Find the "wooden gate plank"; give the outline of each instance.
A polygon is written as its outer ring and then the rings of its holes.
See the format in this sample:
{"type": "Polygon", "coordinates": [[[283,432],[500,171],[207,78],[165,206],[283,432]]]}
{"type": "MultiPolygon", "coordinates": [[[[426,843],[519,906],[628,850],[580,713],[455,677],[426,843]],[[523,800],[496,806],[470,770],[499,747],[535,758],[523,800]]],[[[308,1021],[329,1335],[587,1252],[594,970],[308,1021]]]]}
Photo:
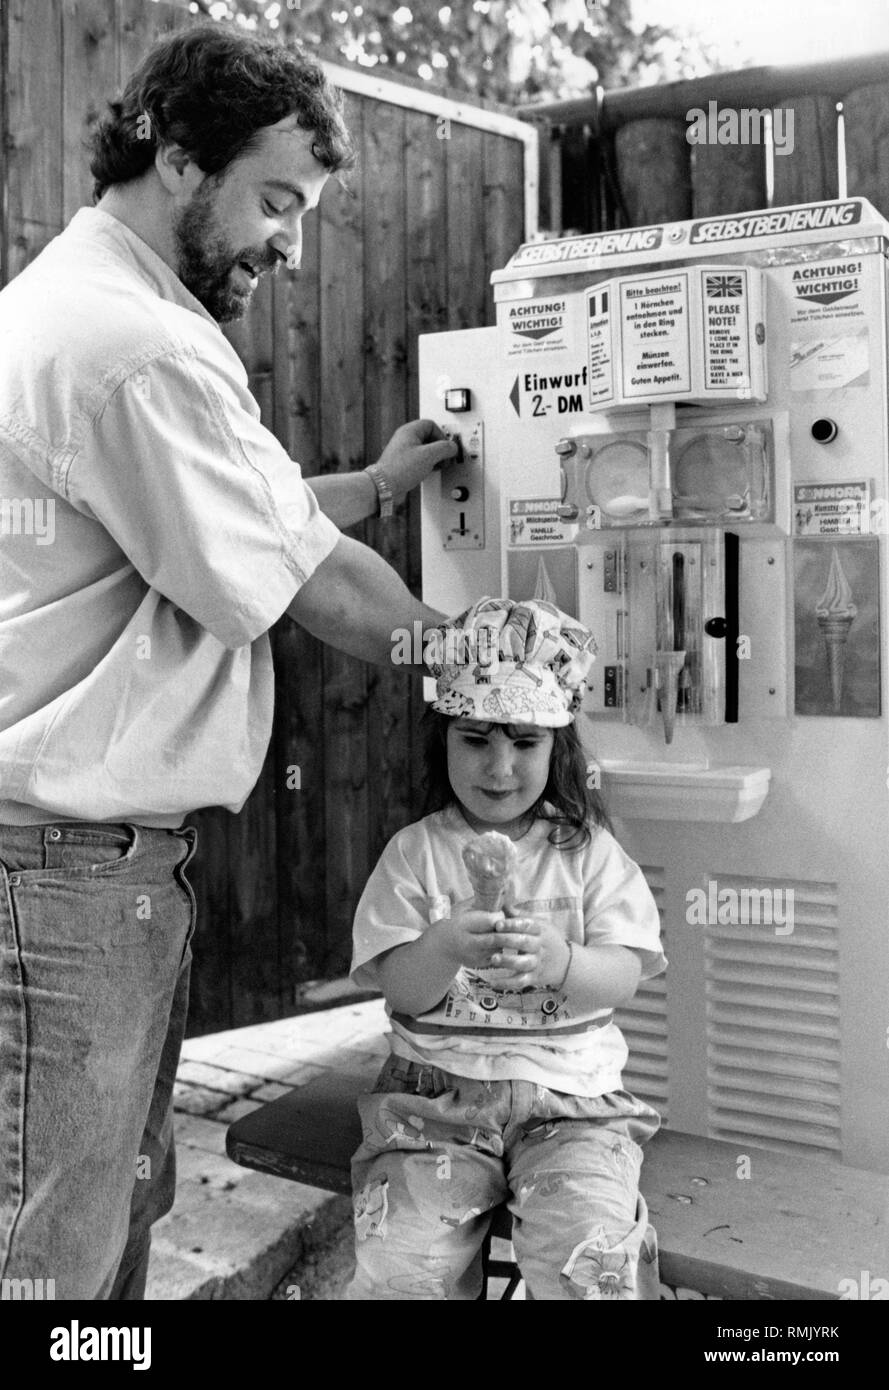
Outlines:
{"type": "MultiPolygon", "coordinates": [[[[322,645],[285,616],[272,631],[277,690],[273,739],[277,816],[277,873],[282,995],[287,1013],[298,1001],[300,984],[323,975],[326,952],[325,768],[322,645]]],[[[321,211],[313,212],[303,222],[303,256],[299,270],[279,269],[274,282],[274,431],[307,477],[320,472],[322,383],[319,316],[321,211]]],[[[329,196],[329,185],[322,194],[322,201],[329,196]]]]}
{"type": "MultiPolygon", "coordinates": [[[[365,289],[365,435],[367,461],[377,459],[394,430],[408,419],[406,321],[406,190],[404,167],[406,132],[404,108],[369,100],[364,107],[364,164],[366,193],[364,213],[365,289]]],[[[369,865],[373,865],[390,837],[407,822],[413,772],[409,734],[411,717],[410,678],[402,667],[368,671],[369,703],[367,762],[368,786],[369,865]]],[[[367,528],[367,542],[404,578],[408,545],[406,508],[400,507],[389,521],[371,521],[367,528]]]]}
{"type": "MultiPolygon", "coordinates": [[[[280,268],[273,280],[273,310],[274,432],[292,457],[300,463],[305,477],[320,472],[320,420],[321,374],[319,320],[321,210],[315,210],[304,219],[301,265],[296,269],[280,268]]],[[[322,194],[322,199],[329,197],[329,184],[322,194]]]]}
{"type": "Polygon", "coordinates": [[[495,308],[490,276],[494,270],[502,268],[524,239],[524,201],[517,194],[523,187],[524,151],[519,142],[502,136],[486,134],[483,141],[484,164],[484,201],[486,309],[484,323],[495,323],[495,308]]]}
{"type": "MultiPolygon", "coordinates": [[[[448,261],[441,248],[447,244],[448,205],[447,200],[447,149],[454,126],[441,127],[433,116],[406,112],[405,178],[407,201],[406,285],[408,365],[408,411],[412,418],[419,413],[418,344],[419,334],[443,331],[448,325],[448,261]]],[[[414,679],[409,685],[409,728],[402,734],[410,749],[411,764],[417,771],[412,783],[406,818],[413,820],[419,817],[423,798],[422,779],[422,749],[419,728],[424,706],[422,683],[414,679]]],[[[421,594],[420,500],[418,489],[407,499],[407,527],[406,582],[413,593],[421,594]]]]}
{"type": "Polygon", "coordinates": [[[192,970],[187,1035],[198,1036],[206,1032],[221,1031],[233,1026],[230,926],[231,916],[230,906],[232,867],[229,831],[233,816],[217,808],[195,812],[187,820],[198,829],[198,849],[188,873],[197,900],[197,922],[193,944],[194,965],[192,970]]]}
{"type": "Polygon", "coordinates": [[[889,214],[889,84],[874,84],[848,93],[843,100],[848,191],[850,196],[861,196],[869,199],[884,216],[889,214]]]}
{"type": "Polygon", "coordinates": [[[812,96],[793,98],[777,103],[775,109],[793,111],[793,150],[785,155],[776,155],[774,161],[774,206],[782,206],[838,197],[837,103],[830,97],[812,96]]]}
{"type": "MultiPolygon", "coordinates": [[[[282,987],[281,968],[282,950],[278,917],[276,791],[281,785],[274,744],[270,745],[258,782],[239,815],[228,820],[230,895],[229,950],[232,975],[232,1026],[238,1027],[280,1016],[282,987]]],[[[224,331],[238,352],[247,371],[250,389],[260,407],[262,423],[271,430],[274,422],[272,365],[274,350],[273,302],[271,278],[261,278],[248,313],[240,320],[225,325],[224,331]]]]}
{"type": "Polygon", "coordinates": [[[92,205],[93,178],[89,166],[90,152],[88,143],[91,130],[117,87],[118,54],[117,45],[116,0],[66,0],[63,12],[63,43],[64,61],[61,69],[63,110],[62,150],[63,188],[63,219],[66,224],[79,208],[92,205]]]}
{"type": "Polygon", "coordinates": [[[483,136],[481,132],[457,123],[451,123],[451,139],[444,142],[447,150],[447,254],[449,274],[448,299],[448,328],[455,329],[484,325],[487,294],[485,267],[485,234],[483,212],[484,160],[483,136]]]}
{"type": "Polygon", "coordinates": [[[691,148],[686,138],[688,126],[682,121],[650,118],[631,122],[620,129],[615,138],[618,185],[632,226],[686,219],[692,215],[690,157],[691,148]]]}
{"type": "Polygon", "coordinates": [[[408,410],[413,417],[418,409],[417,341],[419,334],[444,331],[448,325],[448,262],[441,249],[447,244],[448,205],[447,196],[447,139],[439,138],[436,117],[410,111],[406,113],[404,175],[407,192],[406,207],[407,233],[406,260],[406,288],[408,368],[408,410]]]}
{"type": "MultiPolygon", "coordinates": [[[[323,655],[324,684],[325,808],[327,874],[326,896],[329,951],[325,966],[329,973],[345,973],[349,958],[353,909],[368,874],[367,747],[367,666],[326,646],[323,655]]],[[[324,374],[322,409],[323,472],[350,471],[365,463],[363,316],[364,311],[363,178],[360,168],[350,179],[350,194],[335,184],[323,205],[321,267],[321,346],[324,374]]],[[[349,93],[346,98],[346,119],[363,154],[363,102],[349,93]]]]}
{"type": "Polygon", "coordinates": [[[9,276],[16,275],[63,225],[62,158],[62,95],[59,77],[63,62],[61,0],[45,0],[39,7],[24,0],[8,0],[8,43],[6,185],[10,237],[9,276]]]}
{"type": "Polygon", "coordinates": [[[561,205],[558,229],[567,235],[574,231],[590,230],[598,226],[598,211],[601,192],[596,177],[601,161],[600,152],[591,135],[589,127],[581,125],[564,128],[561,142],[561,205]]]}
{"type": "Polygon", "coordinates": [[[189,27],[203,17],[191,15],[186,5],[171,3],[146,3],[142,0],[118,0],[118,23],[117,42],[118,60],[117,85],[122,88],[135,68],[139,65],[156,39],[162,35],[189,27]]]}
{"type": "Polygon", "coordinates": [[[692,215],[696,217],[715,216],[725,212],[737,212],[764,207],[767,201],[766,182],[766,148],[764,144],[735,146],[700,144],[692,147],[691,164],[692,190],[692,215]]]}
{"type": "Polygon", "coordinates": [[[3,158],[3,163],[0,169],[0,288],[4,287],[8,281],[9,214],[6,190],[8,159],[11,148],[8,113],[7,91],[9,64],[9,8],[0,4],[0,148],[3,158]]]}

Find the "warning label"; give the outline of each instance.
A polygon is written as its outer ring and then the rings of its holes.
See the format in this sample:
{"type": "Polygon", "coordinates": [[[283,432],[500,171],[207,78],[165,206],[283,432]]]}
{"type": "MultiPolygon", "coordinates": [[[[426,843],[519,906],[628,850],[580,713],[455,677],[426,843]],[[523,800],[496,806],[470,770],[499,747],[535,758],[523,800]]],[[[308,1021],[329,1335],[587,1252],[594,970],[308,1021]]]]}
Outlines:
{"type": "Polygon", "coordinates": [[[652,278],[643,283],[628,281],[620,284],[622,383],[623,395],[628,398],[657,395],[670,398],[691,391],[689,331],[689,293],[688,274],[681,272],[675,275],[652,278]]]}
{"type": "Polygon", "coordinates": [[[792,285],[795,299],[823,306],[831,306],[847,299],[859,291],[861,283],[862,262],[857,260],[849,262],[826,264],[811,264],[794,270],[792,274],[792,285]]]}
{"type": "Polygon", "coordinates": [[[748,286],[745,271],[734,270],[726,273],[706,273],[703,278],[703,309],[705,385],[707,389],[749,388],[751,378],[748,327],[748,286]]]}
{"type": "Polygon", "coordinates": [[[567,306],[564,297],[555,299],[523,301],[504,305],[501,320],[504,336],[504,349],[507,357],[526,356],[534,353],[567,351],[569,345],[567,340],[566,321],[567,306]]]}
{"type": "Polygon", "coordinates": [[[611,332],[611,305],[613,298],[613,289],[607,287],[597,290],[591,290],[588,295],[588,345],[589,397],[590,405],[595,407],[614,399],[614,379],[611,332]]]}
{"type": "Polygon", "coordinates": [[[559,499],[509,499],[510,530],[509,543],[514,546],[537,545],[547,543],[563,543],[575,539],[579,528],[577,523],[564,520],[558,513],[559,499]]]}
{"type": "Polygon", "coordinates": [[[870,512],[870,484],[864,480],[833,484],[815,483],[794,485],[794,529],[796,535],[860,534],[868,532],[870,512]]]}
{"type": "Polygon", "coordinates": [[[828,321],[861,319],[865,317],[864,301],[869,271],[861,259],[827,261],[777,268],[775,274],[781,277],[790,307],[790,319],[792,326],[804,323],[824,324],[828,321]]]}

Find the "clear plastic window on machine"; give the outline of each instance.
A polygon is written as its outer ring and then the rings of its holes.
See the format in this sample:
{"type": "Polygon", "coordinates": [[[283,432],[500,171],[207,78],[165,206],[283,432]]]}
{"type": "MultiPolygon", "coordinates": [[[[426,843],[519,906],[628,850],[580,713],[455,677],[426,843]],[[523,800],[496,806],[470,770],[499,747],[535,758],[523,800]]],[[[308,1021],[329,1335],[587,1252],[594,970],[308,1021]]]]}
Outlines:
{"type": "Polygon", "coordinates": [[[738,540],[730,526],[774,522],[774,423],[768,416],[727,420],[700,412],[702,407],[766,400],[765,309],[761,271],[742,265],[695,265],[664,272],[620,276],[594,285],[583,295],[588,355],[588,409],[598,417],[596,429],[573,432],[557,445],[561,467],[561,514],[579,522],[588,542],[581,563],[588,574],[601,575],[600,628],[604,648],[603,709],[620,709],[633,724],[661,722],[666,743],[672,742],[676,717],[714,724],[738,719],[738,540]],[[697,406],[695,422],[676,415],[681,405],[697,406]]]}

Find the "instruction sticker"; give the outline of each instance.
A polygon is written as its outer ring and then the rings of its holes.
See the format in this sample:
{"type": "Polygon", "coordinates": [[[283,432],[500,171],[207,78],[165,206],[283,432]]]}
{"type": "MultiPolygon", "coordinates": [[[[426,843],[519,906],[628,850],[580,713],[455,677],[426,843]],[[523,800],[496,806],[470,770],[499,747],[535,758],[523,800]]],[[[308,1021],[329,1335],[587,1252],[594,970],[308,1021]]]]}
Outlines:
{"type": "Polygon", "coordinates": [[[592,407],[614,400],[614,377],[612,347],[611,309],[614,293],[613,288],[606,286],[598,290],[594,288],[588,292],[588,345],[589,401],[592,407]]]}
{"type": "Polygon", "coordinates": [[[850,386],[866,386],[869,382],[869,334],[865,326],[843,335],[791,342],[790,376],[791,390],[796,391],[824,390],[850,386]]]}
{"type": "Polygon", "coordinates": [[[567,351],[569,346],[566,322],[568,307],[565,298],[550,298],[512,302],[503,305],[500,321],[502,326],[504,349],[506,357],[526,356],[534,353],[567,351]]]}
{"type": "Polygon", "coordinates": [[[840,483],[807,483],[794,485],[794,534],[799,535],[819,535],[864,534],[868,532],[871,506],[871,484],[864,480],[840,483]]]}
{"type": "Polygon", "coordinates": [[[536,545],[552,543],[563,544],[572,540],[578,535],[578,523],[564,520],[557,512],[561,502],[556,498],[541,499],[509,499],[509,544],[513,546],[536,545]]]}
{"type": "Polygon", "coordinates": [[[747,389],[751,383],[751,368],[749,344],[749,301],[747,276],[744,271],[735,269],[731,271],[704,273],[702,306],[704,341],[704,386],[709,390],[747,389]]]}
{"type": "Polygon", "coordinates": [[[684,271],[675,275],[650,278],[644,282],[625,282],[620,284],[621,305],[620,310],[622,371],[622,391],[625,398],[659,395],[670,398],[689,393],[691,386],[689,327],[689,277],[684,271]]]}

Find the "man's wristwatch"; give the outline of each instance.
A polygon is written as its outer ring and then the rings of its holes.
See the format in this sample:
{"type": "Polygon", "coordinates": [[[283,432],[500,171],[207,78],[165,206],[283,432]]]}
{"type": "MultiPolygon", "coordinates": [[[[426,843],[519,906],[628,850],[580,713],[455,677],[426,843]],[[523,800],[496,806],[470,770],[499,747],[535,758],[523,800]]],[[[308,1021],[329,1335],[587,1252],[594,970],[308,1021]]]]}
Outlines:
{"type": "Polygon", "coordinates": [[[394,506],[394,494],[388,478],[379,464],[371,464],[366,467],[364,471],[369,474],[376,488],[379,501],[379,516],[384,519],[393,516],[394,506]]]}

